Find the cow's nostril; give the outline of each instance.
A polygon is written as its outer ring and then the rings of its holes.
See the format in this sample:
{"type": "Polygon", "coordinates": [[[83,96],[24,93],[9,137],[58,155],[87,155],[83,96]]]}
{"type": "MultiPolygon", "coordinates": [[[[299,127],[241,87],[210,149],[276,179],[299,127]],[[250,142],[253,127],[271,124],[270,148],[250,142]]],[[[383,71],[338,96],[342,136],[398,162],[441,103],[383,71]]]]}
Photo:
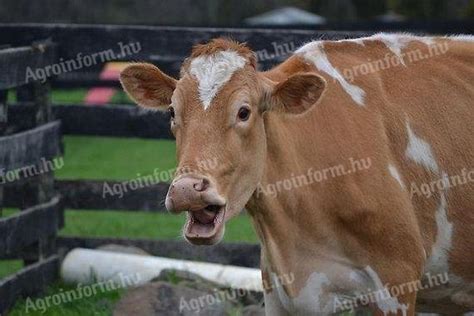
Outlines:
{"type": "Polygon", "coordinates": [[[197,183],[196,182],[193,186],[195,190],[200,192],[204,191],[208,188],[210,183],[208,179],[205,178],[203,179],[197,183]]]}

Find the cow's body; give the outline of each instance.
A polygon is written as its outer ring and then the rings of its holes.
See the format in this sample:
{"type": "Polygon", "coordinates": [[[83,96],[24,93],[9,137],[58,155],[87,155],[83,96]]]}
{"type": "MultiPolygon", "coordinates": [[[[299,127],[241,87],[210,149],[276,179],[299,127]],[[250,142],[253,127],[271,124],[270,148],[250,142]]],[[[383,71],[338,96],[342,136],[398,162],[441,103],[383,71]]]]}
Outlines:
{"type": "MultiPolygon", "coordinates": [[[[371,38],[359,43],[352,41],[309,43],[287,61],[265,74],[277,82],[292,74],[310,69],[324,76],[329,87],[318,104],[306,114],[298,118],[268,113],[265,126],[274,133],[268,133],[268,151],[261,193],[250,201],[249,208],[263,244],[264,275],[271,284],[271,273],[279,275],[294,274],[295,283],[283,285],[284,290],[269,291],[267,298],[278,312],[309,314],[318,308],[325,312],[333,311],[337,307],[331,294],[338,295],[341,302],[345,297],[375,290],[381,284],[396,284],[413,282],[427,273],[449,278],[449,289],[441,283],[417,294],[421,300],[434,305],[430,299],[446,299],[474,309],[474,168],[474,47],[472,43],[442,39],[436,40],[439,46],[448,41],[449,49],[443,53],[405,66],[401,65],[357,77],[351,84],[347,78],[343,84],[325,71],[332,65],[341,73],[365,62],[379,60],[394,55],[382,41],[371,38]],[[264,190],[270,184],[307,173],[308,169],[320,170],[342,164],[351,169],[351,159],[369,163],[369,168],[289,190],[281,189],[276,197],[265,195],[264,190]],[[418,194],[417,188],[442,178],[443,174],[461,176],[464,170],[470,173],[471,181],[433,192],[431,198],[418,194]],[[364,96],[363,101],[358,103],[361,90],[364,96]],[[358,274],[353,280],[351,274],[358,274]]],[[[386,312],[404,305],[414,306],[414,292],[385,305],[386,312]]],[[[430,54],[426,43],[414,38],[401,51],[417,50],[430,54]]],[[[451,305],[446,311],[454,311],[451,305]]]]}
{"type": "Polygon", "coordinates": [[[276,68],[264,73],[255,71],[255,60],[248,48],[230,41],[218,40],[196,47],[183,67],[180,81],[174,80],[152,66],[140,64],[129,67],[122,75],[122,81],[128,93],[142,106],[163,108],[172,102],[172,132],[176,135],[179,166],[192,167],[196,159],[218,158],[218,168],[190,175],[179,173],[171,185],[166,204],[169,211],[187,211],[188,217],[184,232],[186,239],[197,244],[212,244],[222,239],[224,223],[246,205],[262,244],[262,274],[266,287],[265,300],[267,315],[313,315],[328,314],[354,308],[369,308],[381,314],[414,314],[416,300],[421,308],[456,313],[474,309],[474,87],[474,46],[472,38],[422,38],[405,35],[378,35],[366,39],[308,43],[276,68]],[[419,279],[427,289],[419,291],[419,279]]]}

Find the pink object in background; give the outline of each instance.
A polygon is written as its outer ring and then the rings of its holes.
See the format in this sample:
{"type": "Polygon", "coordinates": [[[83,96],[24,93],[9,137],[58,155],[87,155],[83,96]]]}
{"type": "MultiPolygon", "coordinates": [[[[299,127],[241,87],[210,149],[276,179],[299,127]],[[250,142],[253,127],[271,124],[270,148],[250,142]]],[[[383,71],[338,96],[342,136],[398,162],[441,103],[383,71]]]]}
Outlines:
{"type": "MultiPolygon", "coordinates": [[[[96,87],[90,89],[85,97],[84,103],[87,105],[104,105],[110,102],[110,101],[117,91],[117,89],[110,87],[96,87]]],[[[110,62],[105,64],[104,68],[99,77],[102,80],[119,80],[119,76],[121,71],[129,64],[125,62],[110,62]]]]}

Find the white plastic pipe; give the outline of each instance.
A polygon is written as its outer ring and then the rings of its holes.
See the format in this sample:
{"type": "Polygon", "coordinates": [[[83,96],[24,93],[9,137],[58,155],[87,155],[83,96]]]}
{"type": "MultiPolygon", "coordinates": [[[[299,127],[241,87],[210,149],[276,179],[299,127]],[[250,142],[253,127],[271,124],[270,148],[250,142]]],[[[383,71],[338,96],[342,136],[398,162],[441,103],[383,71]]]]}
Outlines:
{"type": "Polygon", "coordinates": [[[63,262],[61,268],[61,276],[65,282],[73,283],[90,284],[96,282],[100,282],[111,281],[123,287],[140,285],[148,282],[159,275],[162,270],[167,269],[172,269],[190,272],[223,286],[240,289],[256,291],[263,291],[260,269],[256,269],[210,263],[181,260],[150,256],[135,255],[79,248],[76,248],[68,253],[63,262]]]}

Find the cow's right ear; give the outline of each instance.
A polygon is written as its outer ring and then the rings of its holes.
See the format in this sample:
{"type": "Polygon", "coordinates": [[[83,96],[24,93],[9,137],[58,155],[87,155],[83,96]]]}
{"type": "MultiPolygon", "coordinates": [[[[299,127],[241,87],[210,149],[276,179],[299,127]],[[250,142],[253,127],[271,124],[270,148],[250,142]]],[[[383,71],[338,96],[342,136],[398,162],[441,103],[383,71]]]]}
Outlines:
{"type": "Polygon", "coordinates": [[[146,63],[136,63],[125,68],[120,75],[120,81],[124,89],[131,99],[139,105],[143,107],[159,109],[160,110],[166,110],[171,103],[171,98],[176,85],[177,80],[174,79],[165,74],[154,65],[146,63]]]}

